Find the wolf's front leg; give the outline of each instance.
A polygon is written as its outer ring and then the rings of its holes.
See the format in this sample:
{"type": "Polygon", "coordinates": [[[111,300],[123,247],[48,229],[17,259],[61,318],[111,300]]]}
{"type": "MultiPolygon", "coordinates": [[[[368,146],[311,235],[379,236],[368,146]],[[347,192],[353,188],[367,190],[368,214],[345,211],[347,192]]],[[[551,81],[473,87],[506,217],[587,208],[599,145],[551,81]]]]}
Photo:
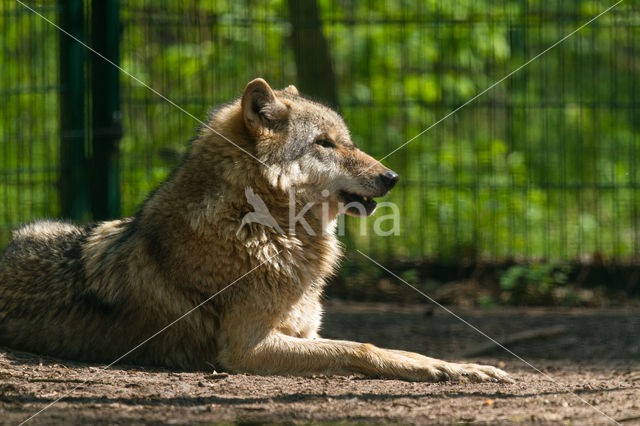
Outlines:
{"type": "Polygon", "coordinates": [[[259,344],[243,353],[232,351],[222,351],[219,361],[223,366],[233,371],[269,375],[353,374],[358,373],[371,377],[420,381],[458,380],[464,376],[481,381],[497,380],[502,381],[511,381],[505,372],[492,367],[449,363],[407,352],[382,349],[372,345],[348,341],[298,338],[278,333],[273,333],[259,344]]]}

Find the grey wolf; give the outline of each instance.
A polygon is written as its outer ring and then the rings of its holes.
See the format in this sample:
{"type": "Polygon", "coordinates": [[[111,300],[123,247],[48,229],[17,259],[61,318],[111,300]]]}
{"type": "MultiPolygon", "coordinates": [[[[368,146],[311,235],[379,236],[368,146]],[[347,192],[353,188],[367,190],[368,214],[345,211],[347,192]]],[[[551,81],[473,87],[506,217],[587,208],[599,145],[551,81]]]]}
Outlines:
{"type": "Polygon", "coordinates": [[[457,380],[466,375],[473,380],[510,380],[505,372],[490,366],[451,363],[408,352],[380,348],[370,344],[321,338],[318,333],[322,315],[321,294],[326,281],[336,268],[342,251],[334,232],[341,202],[350,205],[345,214],[368,215],[377,207],[374,198],[384,196],[395,184],[399,176],[353,145],[346,124],[336,112],[301,96],[294,86],[276,91],[260,78],[247,84],[241,97],[211,113],[209,125],[201,128],[181,164],[149,197],[135,216],[81,227],[47,220],[18,228],[0,260],[0,345],[73,360],[109,363],[255,267],[259,268],[126,357],[123,362],[183,369],[211,369],[211,364],[227,371],[271,375],[352,374],[419,381],[457,380]],[[245,218],[253,209],[244,192],[247,187],[262,200],[281,231],[245,218]],[[305,223],[291,223],[289,212],[290,191],[299,209],[309,205],[305,223]],[[260,162],[232,146],[212,128],[257,158],[260,162]]]}

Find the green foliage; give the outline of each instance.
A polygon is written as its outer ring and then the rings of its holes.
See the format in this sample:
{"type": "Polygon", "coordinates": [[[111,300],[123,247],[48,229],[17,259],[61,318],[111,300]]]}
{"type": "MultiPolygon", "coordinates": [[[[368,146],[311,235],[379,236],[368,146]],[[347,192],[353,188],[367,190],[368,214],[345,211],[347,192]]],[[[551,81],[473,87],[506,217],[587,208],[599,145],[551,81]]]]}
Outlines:
{"type": "Polygon", "coordinates": [[[557,265],[550,263],[536,263],[528,265],[516,265],[511,267],[504,272],[500,278],[500,287],[503,292],[501,296],[502,300],[507,303],[521,305],[546,305],[554,303],[554,290],[565,285],[568,280],[568,275],[570,271],[570,267],[563,265],[557,265]]]}
{"type": "Polygon", "coordinates": [[[411,284],[414,284],[418,282],[420,277],[420,272],[416,269],[408,269],[404,271],[403,271],[401,275],[400,276],[403,280],[411,284]]]}
{"type": "MultiPolygon", "coordinates": [[[[607,257],[630,259],[639,253],[640,176],[636,167],[640,157],[639,56],[640,16],[627,1],[384,160],[401,175],[401,182],[388,198],[399,205],[402,217],[400,236],[378,237],[372,232],[375,217],[365,220],[367,235],[360,235],[360,219],[348,218],[348,246],[357,245],[375,256],[401,257],[571,259],[597,252],[607,257]]],[[[341,108],[356,143],[379,159],[411,139],[610,5],[604,0],[584,2],[523,0],[487,1],[319,1],[338,83],[341,108]]],[[[238,96],[248,80],[261,75],[278,88],[296,81],[286,4],[282,0],[262,2],[224,0],[205,2],[121,0],[122,25],[121,64],[128,71],[203,121],[210,107],[238,96]]],[[[57,106],[62,93],[57,80],[58,31],[14,2],[1,2],[0,15],[4,50],[0,67],[2,105],[0,109],[0,246],[7,240],[9,227],[36,218],[58,216],[57,188],[59,127],[57,106]]],[[[199,123],[123,74],[121,79],[124,136],[120,144],[123,213],[132,214],[149,193],[168,174],[175,163],[162,156],[163,151],[181,151],[199,123]]],[[[49,19],[57,20],[57,8],[47,2],[36,5],[49,19]]]]}
{"type": "Polygon", "coordinates": [[[483,295],[479,297],[478,296],[477,305],[480,307],[485,308],[489,308],[495,306],[498,302],[495,296],[491,295],[483,295]]]}

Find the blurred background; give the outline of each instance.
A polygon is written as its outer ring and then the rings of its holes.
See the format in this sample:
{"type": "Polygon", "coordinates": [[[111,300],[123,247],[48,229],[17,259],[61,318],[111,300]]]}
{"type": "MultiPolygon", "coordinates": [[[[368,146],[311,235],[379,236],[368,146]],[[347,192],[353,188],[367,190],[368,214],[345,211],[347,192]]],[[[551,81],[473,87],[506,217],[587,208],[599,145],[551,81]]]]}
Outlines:
{"type": "MultiPolygon", "coordinates": [[[[14,0],[0,0],[0,246],[7,245],[13,227],[38,218],[62,218],[82,222],[133,214],[151,190],[163,180],[179,160],[199,123],[46,22],[44,16],[201,120],[213,106],[239,96],[248,81],[261,75],[276,89],[295,83],[301,92],[339,109],[351,129],[355,144],[380,159],[613,4],[615,1],[535,0],[377,0],[221,1],[113,0],[24,1],[34,12],[14,0]]],[[[624,301],[640,291],[640,61],[640,3],[630,0],[622,3],[383,161],[402,176],[389,198],[401,208],[400,235],[379,237],[371,229],[376,216],[367,221],[368,235],[360,234],[361,219],[347,219],[347,261],[329,291],[341,296],[404,299],[403,291],[383,277],[385,273],[352,250],[359,248],[444,302],[489,305],[498,303],[592,305],[624,301]]]]}

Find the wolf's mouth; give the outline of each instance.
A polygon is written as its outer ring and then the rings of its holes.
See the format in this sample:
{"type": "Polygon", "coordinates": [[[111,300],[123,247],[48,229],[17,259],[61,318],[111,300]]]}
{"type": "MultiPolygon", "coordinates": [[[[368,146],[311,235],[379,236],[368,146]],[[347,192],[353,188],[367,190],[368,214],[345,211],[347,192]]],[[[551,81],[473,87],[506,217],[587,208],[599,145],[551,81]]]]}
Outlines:
{"type": "Polygon", "coordinates": [[[345,205],[346,208],[344,212],[349,215],[354,216],[369,216],[374,212],[377,206],[377,202],[371,197],[367,197],[353,193],[348,192],[343,190],[344,191],[340,191],[340,196],[345,205]]]}

